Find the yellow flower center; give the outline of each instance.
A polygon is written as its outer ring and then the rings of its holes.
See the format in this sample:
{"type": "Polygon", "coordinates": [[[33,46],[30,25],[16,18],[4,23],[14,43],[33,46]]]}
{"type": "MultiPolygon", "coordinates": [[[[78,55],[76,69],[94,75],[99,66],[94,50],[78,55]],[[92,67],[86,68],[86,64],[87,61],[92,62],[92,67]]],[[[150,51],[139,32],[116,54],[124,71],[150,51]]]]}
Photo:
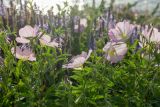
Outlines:
{"type": "Polygon", "coordinates": [[[114,50],[113,48],[108,51],[109,56],[112,56],[110,57],[115,56],[115,48],[114,50]]]}
{"type": "Polygon", "coordinates": [[[128,36],[124,33],[122,33],[121,37],[122,35],[122,39],[123,37],[124,39],[128,36]]]}

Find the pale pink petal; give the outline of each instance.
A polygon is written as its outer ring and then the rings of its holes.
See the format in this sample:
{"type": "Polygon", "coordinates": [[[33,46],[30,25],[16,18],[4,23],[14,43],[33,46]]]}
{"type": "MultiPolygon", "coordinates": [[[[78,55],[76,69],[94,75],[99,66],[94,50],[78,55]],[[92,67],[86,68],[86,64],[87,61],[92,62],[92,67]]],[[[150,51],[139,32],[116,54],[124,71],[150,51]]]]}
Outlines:
{"type": "Polygon", "coordinates": [[[16,37],[16,41],[19,43],[26,44],[30,42],[31,41],[22,37],[16,37]]]}
{"type": "Polygon", "coordinates": [[[26,37],[24,38],[31,37],[35,37],[37,35],[34,35],[34,30],[31,26],[27,25],[25,27],[20,29],[19,32],[20,37],[26,37]]]}
{"type": "Polygon", "coordinates": [[[103,50],[104,52],[108,52],[108,50],[112,44],[111,42],[106,42],[108,43],[104,46],[103,50]]]}
{"type": "Polygon", "coordinates": [[[112,63],[116,63],[122,60],[124,56],[127,52],[128,48],[127,49],[127,44],[123,42],[109,42],[104,46],[103,51],[105,51],[105,55],[106,59],[112,63]]]}
{"type": "Polygon", "coordinates": [[[57,47],[58,49],[58,45],[59,46],[57,42],[53,41],[49,43],[48,42],[48,46],[53,47],[57,47]]]}
{"type": "Polygon", "coordinates": [[[114,55],[116,56],[109,56],[109,55],[105,58],[112,63],[116,63],[122,60],[124,56],[118,55],[120,56],[114,55]]]}
{"type": "Polygon", "coordinates": [[[115,48],[116,54],[121,55],[122,55],[122,56],[126,54],[128,49],[127,46],[128,45],[122,42],[119,43],[119,44],[112,46],[115,48]]]}
{"type": "Polygon", "coordinates": [[[108,34],[111,41],[118,41],[122,39],[120,31],[116,29],[110,29],[108,34]]]}
{"type": "MultiPolygon", "coordinates": [[[[143,28],[142,31],[142,36],[149,42],[159,43],[158,44],[160,43],[160,33],[157,28],[155,28],[151,27],[150,30],[148,26],[145,26],[144,30],[143,28]]],[[[140,40],[142,42],[143,42],[141,38],[140,40]]]]}
{"type": "Polygon", "coordinates": [[[125,33],[125,22],[118,22],[116,25],[116,29],[117,27],[120,31],[125,33]]]}
{"type": "Polygon", "coordinates": [[[37,25],[35,26],[34,27],[33,34],[36,35],[37,35],[39,28],[37,25]]]}
{"type": "Polygon", "coordinates": [[[14,56],[18,59],[27,60],[28,58],[28,56],[24,56],[20,48],[18,46],[15,48],[13,47],[12,49],[11,47],[11,51],[14,56]]]}
{"type": "Polygon", "coordinates": [[[44,45],[49,45],[47,44],[51,41],[51,37],[48,35],[44,35],[39,39],[40,41],[40,43],[44,45]]]}
{"type": "Polygon", "coordinates": [[[20,47],[16,46],[16,49],[15,47],[11,48],[11,53],[18,59],[26,60],[35,61],[36,59],[35,55],[31,50],[27,48],[22,50],[20,47]]]}
{"type": "Polygon", "coordinates": [[[36,61],[36,58],[34,54],[31,54],[28,59],[30,61],[36,61]]]}
{"type": "Polygon", "coordinates": [[[109,36],[111,40],[116,41],[116,40],[119,41],[124,41],[128,40],[131,36],[135,27],[135,26],[131,24],[127,21],[122,21],[124,22],[118,22],[115,27],[114,29],[110,29],[109,32],[109,36]]]}

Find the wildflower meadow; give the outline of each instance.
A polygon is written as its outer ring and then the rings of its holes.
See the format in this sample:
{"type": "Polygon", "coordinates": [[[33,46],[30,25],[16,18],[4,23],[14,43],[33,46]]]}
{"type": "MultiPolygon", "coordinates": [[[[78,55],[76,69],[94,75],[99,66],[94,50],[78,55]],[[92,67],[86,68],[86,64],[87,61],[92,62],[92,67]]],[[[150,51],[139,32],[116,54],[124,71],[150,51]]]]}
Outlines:
{"type": "Polygon", "coordinates": [[[108,3],[107,0],[101,0],[99,5],[97,6],[95,0],[92,1],[92,4],[84,4],[82,9],[79,9],[78,0],[73,6],[69,5],[67,1],[63,3],[63,7],[58,4],[56,6],[58,10],[56,14],[54,11],[54,7],[52,7],[44,13],[33,0],[21,0],[9,0],[9,7],[5,6],[5,0],[1,0],[0,3],[0,107],[160,107],[160,21],[159,6],[160,2],[155,4],[154,8],[148,8],[148,11],[144,10],[134,10],[140,1],[136,1],[133,3],[128,3],[124,5],[119,4],[115,5],[116,0],[112,0],[108,3]]]}

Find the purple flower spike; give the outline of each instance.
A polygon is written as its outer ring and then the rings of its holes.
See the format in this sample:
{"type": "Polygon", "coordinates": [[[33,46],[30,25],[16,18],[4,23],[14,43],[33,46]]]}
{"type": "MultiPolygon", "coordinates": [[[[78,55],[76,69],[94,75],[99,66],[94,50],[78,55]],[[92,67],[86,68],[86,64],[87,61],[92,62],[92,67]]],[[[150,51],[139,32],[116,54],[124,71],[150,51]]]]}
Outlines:
{"type": "Polygon", "coordinates": [[[81,19],[80,20],[80,24],[75,24],[74,27],[74,32],[78,33],[80,31],[81,32],[85,31],[84,30],[87,26],[87,19],[83,18],[81,19]]]}
{"type": "Polygon", "coordinates": [[[7,14],[6,7],[3,5],[1,5],[0,8],[0,16],[5,16],[6,12],[7,14]]]}
{"type": "Polygon", "coordinates": [[[139,35],[137,29],[137,28],[136,26],[133,32],[132,36],[130,40],[130,41],[132,45],[137,38],[138,40],[139,35]]]}
{"type": "Polygon", "coordinates": [[[34,27],[34,35],[38,35],[40,27],[36,25],[34,27]]]}

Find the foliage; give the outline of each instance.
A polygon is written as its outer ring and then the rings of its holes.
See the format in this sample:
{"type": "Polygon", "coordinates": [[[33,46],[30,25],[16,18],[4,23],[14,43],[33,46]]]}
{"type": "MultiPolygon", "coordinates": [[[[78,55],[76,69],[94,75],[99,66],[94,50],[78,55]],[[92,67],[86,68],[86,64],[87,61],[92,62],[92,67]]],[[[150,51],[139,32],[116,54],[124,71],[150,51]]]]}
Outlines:
{"type": "MultiPolygon", "coordinates": [[[[124,59],[120,62],[115,64],[112,64],[105,59],[102,49],[108,39],[107,29],[103,29],[103,37],[99,37],[95,30],[92,28],[97,18],[103,14],[105,10],[104,4],[106,0],[102,0],[101,6],[97,8],[86,6],[84,11],[78,11],[77,6],[70,7],[70,13],[65,9],[68,5],[66,1],[64,9],[57,5],[59,12],[58,16],[59,20],[67,14],[72,19],[74,16],[87,17],[88,21],[88,25],[84,32],[75,33],[73,30],[74,26],[72,20],[69,20],[69,24],[65,26],[54,25],[48,20],[50,30],[52,35],[57,36],[65,35],[64,40],[65,38],[66,43],[62,50],[58,48],[53,48],[36,44],[32,44],[38,61],[33,62],[16,59],[10,51],[12,47],[17,45],[15,40],[11,43],[6,42],[7,35],[10,34],[17,36],[17,30],[19,27],[9,30],[12,27],[5,28],[2,23],[0,23],[3,29],[0,33],[0,48],[3,53],[4,64],[0,65],[0,107],[159,107],[160,103],[160,55],[154,48],[154,44],[150,44],[149,56],[150,55],[156,58],[152,59],[150,57],[148,61],[140,55],[146,50],[142,48],[137,51],[139,40],[135,40],[133,44],[129,43],[127,44],[129,48],[128,52],[124,59]],[[67,69],[63,69],[62,66],[67,60],[68,54],[76,55],[83,51],[88,51],[88,41],[91,36],[94,36],[96,43],[96,48],[90,57],[84,65],[82,70],[67,69]]],[[[117,13],[113,11],[118,21],[124,18],[144,24],[144,18],[147,23],[152,23],[156,25],[160,17],[145,16],[141,16],[137,19],[130,13],[129,9],[137,3],[132,4],[128,4],[128,6],[124,8],[124,13],[117,13]]],[[[152,13],[152,14],[156,13],[156,9],[160,6],[158,4],[152,13]]],[[[28,21],[26,24],[35,24],[28,21]]],[[[112,1],[110,9],[112,9],[113,3],[112,1]]]]}

